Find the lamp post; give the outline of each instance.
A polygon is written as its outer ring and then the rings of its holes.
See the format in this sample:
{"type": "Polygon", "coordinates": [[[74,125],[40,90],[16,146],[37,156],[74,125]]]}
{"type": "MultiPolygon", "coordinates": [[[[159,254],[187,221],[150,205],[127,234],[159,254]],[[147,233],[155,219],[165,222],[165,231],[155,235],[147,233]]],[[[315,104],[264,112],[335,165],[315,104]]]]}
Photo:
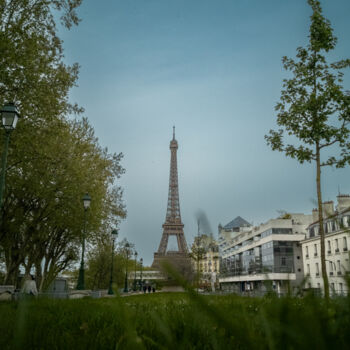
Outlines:
{"type": "Polygon", "coordinates": [[[140,281],[140,286],[139,290],[142,291],[142,285],[143,287],[142,278],[143,262],[143,258],[141,258],[140,261],[141,268],[140,281]]]}
{"type": "Polygon", "coordinates": [[[84,290],[85,288],[84,275],[84,259],[85,247],[86,227],[86,221],[87,211],[90,206],[91,200],[91,198],[87,192],[83,197],[82,199],[84,208],[84,225],[82,241],[82,252],[81,261],[77,286],[77,290],[84,290]]]}
{"type": "Polygon", "coordinates": [[[118,234],[118,230],[117,229],[113,229],[111,233],[113,238],[112,243],[112,258],[111,265],[110,280],[108,292],[108,295],[112,295],[114,294],[112,286],[113,284],[113,274],[114,256],[114,252],[115,242],[117,238],[118,234]]]}
{"type": "Polygon", "coordinates": [[[134,277],[133,290],[136,291],[136,274],[137,260],[137,256],[138,254],[135,250],[134,257],[135,262],[134,277]]]}
{"type": "Polygon", "coordinates": [[[5,136],[4,147],[2,155],[1,165],[0,186],[0,208],[1,210],[3,200],[3,196],[5,185],[5,178],[8,149],[10,137],[11,132],[15,129],[17,123],[20,116],[18,112],[14,103],[6,103],[0,111],[2,121],[2,125],[5,130],[5,136]]]}
{"type": "Polygon", "coordinates": [[[128,261],[129,247],[130,247],[129,243],[127,243],[125,244],[126,254],[126,262],[125,275],[124,292],[127,293],[128,291],[128,261]]]}

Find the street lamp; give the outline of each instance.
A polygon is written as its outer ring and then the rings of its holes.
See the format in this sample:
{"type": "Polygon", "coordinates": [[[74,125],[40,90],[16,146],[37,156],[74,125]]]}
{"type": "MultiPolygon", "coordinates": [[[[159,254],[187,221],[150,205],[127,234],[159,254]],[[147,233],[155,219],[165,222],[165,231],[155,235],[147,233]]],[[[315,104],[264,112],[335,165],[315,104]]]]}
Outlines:
{"type": "Polygon", "coordinates": [[[111,267],[110,280],[108,292],[109,295],[113,295],[114,294],[112,286],[113,284],[113,274],[114,256],[114,252],[115,242],[117,238],[118,234],[118,230],[117,229],[113,229],[111,233],[113,238],[112,245],[112,256],[111,267]]]}
{"type": "Polygon", "coordinates": [[[128,261],[129,247],[130,247],[129,243],[127,243],[125,244],[126,254],[126,264],[125,273],[125,277],[124,292],[127,293],[128,291],[128,261]]]}
{"type": "Polygon", "coordinates": [[[15,129],[17,123],[20,116],[18,112],[14,103],[6,103],[0,111],[1,118],[2,120],[2,124],[5,130],[5,136],[4,147],[2,155],[1,167],[0,186],[0,210],[2,206],[3,196],[5,185],[5,180],[6,166],[8,150],[10,136],[11,132],[15,129]]]}
{"type": "Polygon", "coordinates": [[[143,258],[141,258],[140,261],[141,268],[140,281],[140,291],[142,291],[142,285],[143,285],[142,281],[142,277],[143,263],[143,258]]]}
{"type": "Polygon", "coordinates": [[[77,290],[83,290],[85,289],[84,276],[84,257],[85,247],[86,227],[86,221],[87,211],[90,206],[91,200],[91,198],[87,192],[83,197],[82,199],[84,208],[84,227],[82,241],[82,248],[81,265],[80,265],[78,281],[77,286],[77,290]]]}
{"type": "Polygon", "coordinates": [[[134,257],[135,262],[134,277],[133,290],[136,291],[136,272],[137,260],[137,256],[138,254],[135,250],[134,257]]]}

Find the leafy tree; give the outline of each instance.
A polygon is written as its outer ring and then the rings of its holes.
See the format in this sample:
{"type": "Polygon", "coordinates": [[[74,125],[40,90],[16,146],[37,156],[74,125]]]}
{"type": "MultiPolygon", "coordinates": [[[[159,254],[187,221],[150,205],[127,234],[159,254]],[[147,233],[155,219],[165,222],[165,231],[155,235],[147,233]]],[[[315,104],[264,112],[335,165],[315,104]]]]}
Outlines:
{"type": "Polygon", "coordinates": [[[349,93],[345,92],[342,86],[343,73],[341,70],[350,66],[350,60],[347,59],[332,63],[328,63],[325,54],[334,49],[337,41],[330,23],[322,14],[320,2],[316,0],[307,0],[313,11],[311,18],[311,22],[309,34],[309,42],[306,48],[300,47],[297,50],[296,60],[284,57],[282,61],[285,69],[292,72],[293,76],[290,80],[285,78],[280,102],[275,107],[277,113],[277,124],[281,127],[278,131],[271,130],[265,137],[272,149],[283,152],[289,157],[296,158],[300,163],[309,162],[315,162],[316,168],[316,184],[319,216],[321,251],[321,265],[326,299],[329,299],[329,284],[326,271],[325,252],[325,237],[323,219],[323,212],[321,182],[321,168],[327,166],[343,167],[350,162],[350,143],[348,139],[350,131],[349,127],[350,115],[350,98],[349,93]],[[295,137],[298,142],[289,144],[283,137],[285,133],[290,138],[295,137]]]}
{"type": "Polygon", "coordinates": [[[15,283],[19,268],[22,264],[28,273],[34,266],[41,289],[45,289],[60,271],[64,270],[77,259],[81,243],[84,214],[81,199],[84,192],[89,192],[92,198],[91,206],[87,216],[87,242],[96,243],[111,226],[116,226],[119,219],[126,214],[121,200],[122,190],[113,183],[124,171],[120,164],[121,154],[110,154],[99,146],[92,128],[86,119],[69,121],[57,118],[48,122],[46,127],[33,129],[29,120],[19,125],[18,133],[13,141],[15,151],[9,158],[9,167],[7,171],[8,184],[6,189],[0,228],[0,245],[3,249],[7,268],[6,283],[15,283]]]}
{"type": "Polygon", "coordinates": [[[24,1],[0,0],[0,106],[6,101],[15,101],[22,115],[31,119],[37,123],[51,117],[74,112],[82,111],[78,106],[68,103],[68,91],[75,84],[78,74],[78,63],[71,66],[64,64],[62,42],[57,34],[56,21],[59,14],[63,26],[69,29],[73,25],[77,25],[79,21],[76,10],[81,5],[81,0],[28,0],[24,1]]]}
{"type": "MultiPolygon", "coordinates": [[[[100,241],[88,254],[86,274],[86,283],[88,288],[93,289],[107,289],[109,285],[112,253],[112,241],[106,237],[106,239],[100,241]]],[[[125,239],[118,244],[114,258],[113,281],[120,289],[124,286],[125,274],[125,269],[127,264],[129,273],[133,271],[135,266],[134,261],[132,258],[133,245],[125,239]],[[129,259],[126,261],[126,248],[128,251],[129,259]],[[129,243],[129,248],[126,247],[126,243],[129,243]]],[[[137,263],[137,269],[140,269],[140,265],[137,263]]]]}
{"type": "Polygon", "coordinates": [[[0,224],[0,246],[6,266],[5,282],[16,283],[19,266],[23,266],[27,272],[35,268],[41,290],[45,289],[56,275],[77,259],[81,241],[81,231],[83,224],[83,212],[81,196],[88,191],[93,199],[88,218],[88,241],[95,244],[111,225],[117,225],[120,218],[126,215],[121,201],[122,190],[113,183],[124,171],[120,164],[122,154],[109,154],[107,150],[100,147],[92,129],[87,120],[69,120],[65,117],[71,113],[81,113],[82,109],[68,102],[69,89],[76,84],[78,73],[78,65],[67,66],[64,62],[62,42],[57,33],[57,19],[67,30],[79,22],[76,11],[82,0],[30,0],[22,1],[0,0],[0,107],[7,101],[15,101],[23,117],[16,130],[16,136],[11,140],[7,173],[7,184],[0,224]]]}

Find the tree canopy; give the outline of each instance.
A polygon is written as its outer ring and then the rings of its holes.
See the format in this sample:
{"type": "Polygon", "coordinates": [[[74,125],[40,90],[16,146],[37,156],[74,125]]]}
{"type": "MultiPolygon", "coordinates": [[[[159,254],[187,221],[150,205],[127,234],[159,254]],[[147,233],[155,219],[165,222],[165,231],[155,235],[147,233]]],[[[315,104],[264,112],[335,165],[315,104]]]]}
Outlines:
{"type": "Polygon", "coordinates": [[[77,83],[79,64],[65,65],[62,42],[57,33],[57,19],[66,30],[79,23],[76,11],[82,0],[28,0],[22,1],[0,0],[0,106],[9,101],[15,102],[22,117],[11,139],[7,167],[5,196],[0,218],[0,256],[6,266],[5,283],[16,283],[20,265],[28,272],[34,269],[41,289],[46,289],[54,277],[77,259],[80,246],[84,212],[81,199],[87,191],[93,199],[87,217],[87,239],[93,245],[104,237],[110,228],[117,225],[126,214],[122,199],[122,189],[114,182],[125,172],[121,165],[122,154],[112,153],[101,147],[88,120],[80,116],[84,109],[69,101],[69,90],[77,83]]]}

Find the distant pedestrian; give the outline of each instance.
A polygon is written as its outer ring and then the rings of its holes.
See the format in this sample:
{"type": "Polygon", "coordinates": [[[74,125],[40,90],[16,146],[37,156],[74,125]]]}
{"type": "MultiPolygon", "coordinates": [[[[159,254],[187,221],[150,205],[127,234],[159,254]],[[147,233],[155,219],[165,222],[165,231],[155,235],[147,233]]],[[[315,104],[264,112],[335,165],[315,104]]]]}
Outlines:
{"type": "Polygon", "coordinates": [[[146,293],[147,287],[148,286],[144,285],[143,288],[144,293],[146,293]]]}
{"type": "Polygon", "coordinates": [[[151,286],[149,284],[148,289],[148,293],[152,292],[151,291],[151,286]]]}
{"type": "Polygon", "coordinates": [[[38,293],[34,276],[32,275],[28,275],[30,276],[27,276],[22,288],[22,293],[29,296],[37,296],[38,294],[38,293]]]}
{"type": "Polygon", "coordinates": [[[152,287],[152,292],[155,293],[155,287],[152,287]]]}

